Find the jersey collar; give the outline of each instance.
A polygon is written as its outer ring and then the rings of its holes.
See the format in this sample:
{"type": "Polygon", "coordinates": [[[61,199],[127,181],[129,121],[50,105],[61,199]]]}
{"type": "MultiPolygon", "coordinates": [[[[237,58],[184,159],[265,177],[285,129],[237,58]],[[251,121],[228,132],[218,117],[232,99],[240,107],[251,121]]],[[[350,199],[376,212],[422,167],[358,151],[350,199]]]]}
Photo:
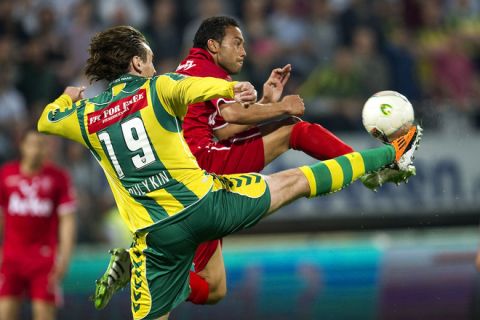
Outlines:
{"type": "Polygon", "coordinates": [[[109,83],[109,88],[113,88],[112,87],[121,83],[126,83],[141,79],[145,80],[146,78],[141,76],[137,76],[132,74],[125,74],[123,75],[109,83]]]}
{"type": "Polygon", "coordinates": [[[217,65],[214,60],[213,57],[207,50],[200,48],[198,48],[194,47],[190,49],[188,56],[186,59],[193,58],[200,60],[206,60],[212,63],[210,67],[217,70],[216,71],[224,78],[230,78],[230,76],[228,72],[224,69],[217,65]]]}

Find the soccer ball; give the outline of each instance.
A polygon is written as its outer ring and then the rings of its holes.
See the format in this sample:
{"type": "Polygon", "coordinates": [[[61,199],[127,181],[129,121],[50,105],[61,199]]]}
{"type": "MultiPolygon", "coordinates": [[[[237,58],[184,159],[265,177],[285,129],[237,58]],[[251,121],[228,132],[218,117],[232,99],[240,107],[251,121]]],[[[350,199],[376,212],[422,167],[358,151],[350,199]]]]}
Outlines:
{"type": "Polygon", "coordinates": [[[406,133],[410,128],[414,120],[414,111],[412,105],[406,97],[395,91],[381,91],[370,97],[363,106],[362,115],[362,121],[365,128],[371,135],[383,141],[391,141],[406,133]]]}

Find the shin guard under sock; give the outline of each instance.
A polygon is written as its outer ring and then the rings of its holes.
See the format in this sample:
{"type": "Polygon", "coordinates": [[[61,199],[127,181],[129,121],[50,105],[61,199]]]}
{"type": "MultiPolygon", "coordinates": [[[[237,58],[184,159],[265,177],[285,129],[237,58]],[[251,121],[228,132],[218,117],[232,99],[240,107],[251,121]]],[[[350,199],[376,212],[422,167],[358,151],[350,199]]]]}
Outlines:
{"type": "Polygon", "coordinates": [[[386,145],[381,147],[347,154],[333,159],[320,162],[310,166],[305,166],[298,168],[303,172],[307,179],[310,186],[310,197],[331,193],[340,190],[366,173],[372,172],[381,169],[395,160],[395,150],[391,145],[386,145]]]}

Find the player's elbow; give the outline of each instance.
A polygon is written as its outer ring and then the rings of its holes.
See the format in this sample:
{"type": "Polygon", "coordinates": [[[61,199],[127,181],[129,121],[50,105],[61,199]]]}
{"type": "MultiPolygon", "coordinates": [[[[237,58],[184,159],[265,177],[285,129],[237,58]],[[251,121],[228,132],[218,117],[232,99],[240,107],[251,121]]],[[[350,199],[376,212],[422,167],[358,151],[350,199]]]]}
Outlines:
{"type": "Polygon", "coordinates": [[[45,107],[45,108],[37,121],[37,131],[43,133],[48,133],[50,128],[50,121],[48,121],[48,114],[49,106],[45,107]]]}
{"type": "Polygon", "coordinates": [[[41,133],[46,133],[48,132],[48,128],[45,122],[41,120],[43,119],[42,118],[40,118],[37,123],[37,131],[41,133]]]}

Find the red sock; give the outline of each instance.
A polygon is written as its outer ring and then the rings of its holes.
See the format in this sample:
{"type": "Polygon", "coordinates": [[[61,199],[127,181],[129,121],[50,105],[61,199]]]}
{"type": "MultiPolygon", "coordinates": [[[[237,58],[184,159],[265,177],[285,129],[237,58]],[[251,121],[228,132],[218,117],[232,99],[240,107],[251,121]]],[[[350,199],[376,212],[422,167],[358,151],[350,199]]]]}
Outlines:
{"type": "Polygon", "coordinates": [[[206,304],[208,298],[209,292],[209,286],[207,282],[200,276],[197,273],[190,271],[190,284],[191,292],[187,300],[195,304],[206,304]]]}
{"type": "Polygon", "coordinates": [[[328,130],[320,125],[303,121],[297,123],[293,126],[290,138],[290,148],[301,151],[319,160],[331,159],[354,151],[352,148],[337,137],[328,130]]]}

